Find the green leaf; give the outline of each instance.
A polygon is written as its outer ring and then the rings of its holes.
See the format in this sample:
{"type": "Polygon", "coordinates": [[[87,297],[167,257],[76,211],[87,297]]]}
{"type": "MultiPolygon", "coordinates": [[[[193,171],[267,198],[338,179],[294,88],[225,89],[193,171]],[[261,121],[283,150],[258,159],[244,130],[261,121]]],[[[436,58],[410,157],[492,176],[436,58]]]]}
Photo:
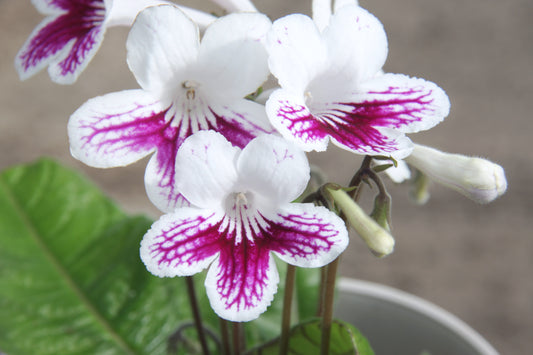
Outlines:
{"type": "MultiPolygon", "coordinates": [[[[330,346],[330,355],[346,355],[350,354],[357,355],[374,355],[373,351],[365,337],[353,326],[342,321],[334,320],[332,324],[330,346]]],[[[320,354],[320,346],[321,332],[320,321],[316,319],[296,326],[291,329],[288,355],[294,355],[320,354]]],[[[279,350],[279,338],[248,352],[247,355],[277,355],[279,350]]]]}
{"type": "MultiPolygon", "coordinates": [[[[139,243],[152,222],[145,217],[128,217],[95,187],[77,174],[49,160],[42,160],[31,165],[15,167],[0,174],[0,349],[6,353],[19,355],[62,354],[165,354],[167,339],[183,320],[191,319],[184,282],[181,278],[161,279],[149,274],[139,258],[139,243]]],[[[199,291],[201,297],[206,293],[199,291]]]]}

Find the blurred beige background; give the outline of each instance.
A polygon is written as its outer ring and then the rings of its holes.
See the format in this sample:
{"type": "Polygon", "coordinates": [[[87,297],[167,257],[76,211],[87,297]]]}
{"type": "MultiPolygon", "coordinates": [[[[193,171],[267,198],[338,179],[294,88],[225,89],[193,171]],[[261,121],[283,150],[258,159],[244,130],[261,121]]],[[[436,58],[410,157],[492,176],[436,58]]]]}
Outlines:
{"type": "MultiPolygon", "coordinates": [[[[358,238],[354,237],[342,261],[341,272],[345,275],[390,285],[426,298],[457,315],[481,333],[503,354],[530,354],[533,331],[533,225],[530,216],[533,206],[533,159],[531,151],[533,86],[533,2],[529,0],[496,1],[492,0],[362,0],[361,4],[382,21],[388,33],[390,51],[385,71],[418,76],[436,82],[447,91],[452,103],[452,113],[443,123],[428,132],[412,135],[413,140],[448,151],[486,157],[501,164],[506,170],[509,186],[507,194],[489,205],[480,206],[453,192],[434,184],[430,202],[422,207],[413,205],[408,198],[406,188],[391,186],[393,229],[397,242],[396,253],[384,259],[375,259],[358,238]]],[[[138,87],[124,64],[126,29],[113,28],[108,31],[103,45],[88,69],[74,86],[61,86],[51,83],[45,71],[23,83],[19,81],[12,64],[16,53],[32,30],[43,19],[27,0],[0,0],[0,125],[0,168],[33,160],[42,155],[51,156],[82,171],[123,205],[126,210],[158,216],[144,195],[143,176],[146,160],[126,168],[99,170],[83,166],[69,156],[66,127],[69,115],[87,99],[109,92],[138,87]]],[[[331,147],[327,153],[311,155],[311,159],[329,173],[331,181],[346,183],[362,160],[358,157],[331,147]]],[[[273,19],[295,11],[309,13],[311,0],[257,0],[255,5],[273,19]]],[[[207,2],[190,0],[181,3],[215,11],[220,11],[207,2]]]]}

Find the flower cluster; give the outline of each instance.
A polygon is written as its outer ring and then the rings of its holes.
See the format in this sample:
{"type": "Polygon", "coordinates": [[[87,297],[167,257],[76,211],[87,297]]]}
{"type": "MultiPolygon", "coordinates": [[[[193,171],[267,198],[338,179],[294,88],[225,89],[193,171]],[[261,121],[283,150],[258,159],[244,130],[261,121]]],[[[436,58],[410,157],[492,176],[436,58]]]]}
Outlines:
{"type": "MultiPolygon", "coordinates": [[[[272,22],[247,0],[216,1],[230,13],[218,18],[200,11],[157,0],[35,0],[36,8],[47,16],[22,47],[14,63],[23,80],[47,66],[54,82],[72,84],[94,56],[108,27],[119,25],[132,26],[126,44],[128,65],[141,88],[111,93],[89,100],[73,113],[67,125],[72,156],[91,166],[102,168],[125,166],[151,154],[144,177],[148,197],[164,214],[147,232],[141,244],[141,258],[150,272],[161,277],[189,276],[208,268],[205,286],[212,307],[221,317],[234,321],[249,321],[263,313],[274,297],[279,279],[272,253],[288,264],[304,267],[322,267],[337,258],[349,244],[346,223],[334,212],[338,206],[376,254],[384,255],[392,252],[394,241],[388,232],[358,209],[351,213],[346,193],[329,191],[334,204],[293,203],[303,194],[311,174],[305,151],[324,151],[330,142],[351,152],[403,164],[401,159],[436,180],[448,184],[479,202],[487,202],[504,193],[506,182],[500,166],[445,154],[413,144],[406,134],[433,128],[448,115],[450,104],[445,92],[431,81],[382,71],[387,55],[387,38],[380,20],[351,0],[337,0],[332,8],[330,1],[313,1],[313,18],[295,13],[272,22]],[[280,86],[264,91],[256,101],[254,96],[272,74],[280,86]],[[455,183],[456,169],[465,183],[455,183]],[[442,166],[458,168],[440,172],[442,166]],[[360,227],[372,223],[371,228],[360,227]]],[[[392,176],[399,168],[389,167],[392,176]]]]}

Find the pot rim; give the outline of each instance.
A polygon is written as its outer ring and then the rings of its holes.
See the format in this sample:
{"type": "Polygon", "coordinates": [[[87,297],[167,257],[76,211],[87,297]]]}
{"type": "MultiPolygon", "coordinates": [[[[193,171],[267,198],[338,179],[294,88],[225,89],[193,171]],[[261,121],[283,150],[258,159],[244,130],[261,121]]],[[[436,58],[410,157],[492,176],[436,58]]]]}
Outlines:
{"type": "Polygon", "coordinates": [[[342,292],[354,293],[373,297],[391,303],[399,305],[412,310],[438,322],[451,331],[466,339],[480,354],[489,355],[499,355],[499,353],[476,331],[464,322],[451,313],[436,305],[419,297],[397,289],[392,287],[367,281],[350,278],[342,277],[338,279],[338,290],[342,292]]]}

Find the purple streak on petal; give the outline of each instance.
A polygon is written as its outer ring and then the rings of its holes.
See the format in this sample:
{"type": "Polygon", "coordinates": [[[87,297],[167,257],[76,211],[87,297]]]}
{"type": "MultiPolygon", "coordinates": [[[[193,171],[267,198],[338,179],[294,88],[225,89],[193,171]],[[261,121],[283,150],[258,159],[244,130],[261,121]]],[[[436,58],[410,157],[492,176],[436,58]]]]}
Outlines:
{"type": "Polygon", "coordinates": [[[229,217],[226,217],[226,226],[236,223],[241,226],[233,224],[234,228],[227,227],[222,230],[220,257],[219,263],[220,267],[217,277],[217,289],[226,308],[241,311],[257,307],[264,298],[264,292],[268,285],[269,281],[267,277],[269,269],[270,253],[268,242],[269,236],[268,229],[259,228],[255,230],[250,230],[251,235],[240,236],[238,231],[244,231],[250,224],[249,218],[234,220],[228,223],[229,217]]]}
{"type": "Polygon", "coordinates": [[[396,150],[396,146],[392,140],[378,130],[381,128],[399,129],[420,121],[434,110],[432,92],[419,88],[401,88],[389,87],[387,91],[375,92],[367,92],[378,99],[356,102],[325,103],[320,109],[309,111],[309,109],[301,105],[294,105],[288,101],[280,102],[280,108],[278,116],[295,137],[303,141],[312,141],[322,139],[327,136],[334,138],[337,142],[352,150],[368,152],[374,150],[382,152],[392,152],[396,150]]]}
{"type": "Polygon", "coordinates": [[[220,251],[221,245],[221,237],[218,229],[221,223],[214,214],[205,215],[201,215],[176,221],[171,226],[160,233],[153,244],[149,246],[151,258],[156,261],[158,265],[166,268],[191,266],[194,264],[199,263],[211,257],[220,251]]]}
{"type": "Polygon", "coordinates": [[[302,215],[278,215],[276,221],[266,219],[259,213],[245,218],[239,218],[234,222],[242,225],[224,230],[224,235],[219,264],[221,268],[218,275],[217,289],[225,303],[226,309],[244,310],[256,307],[262,300],[269,281],[267,277],[269,269],[270,251],[274,251],[280,254],[289,255],[293,258],[310,260],[318,258],[329,252],[336,242],[335,239],[340,233],[332,224],[306,212],[302,215]],[[239,237],[239,230],[248,235],[239,237]]]}
{"type": "MultiPolygon", "coordinates": [[[[150,259],[162,269],[179,269],[178,274],[189,274],[188,270],[197,270],[199,265],[203,267],[219,252],[219,257],[216,278],[216,288],[224,308],[236,312],[241,312],[263,306],[272,299],[272,286],[269,281],[271,250],[297,260],[311,260],[322,256],[334,247],[339,233],[331,223],[324,221],[312,213],[303,213],[302,215],[278,214],[271,220],[266,219],[258,212],[249,212],[247,205],[241,205],[222,218],[218,214],[206,211],[190,217],[168,223],[168,227],[160,232],[149,247],[150,259]]],[[[169,276],[177,273],[169,272],[169,276]]]]}
{"type": "Polygon", "coordinates": [[[58,16],[33,35],[25,50],[19,56],[22,68],[25,72],[30,68],[37,66],[44,60],[54,56],[72,42],[72,47],[59,64],[63,76],[75,72],[79,65],[89,58],[85,57],[100,40],[104,30],[102,26],[106,12],[104,2],[100,0],[87,0],[65,1],[56,0],[51,2],[49,6],[62,9],[66,12],[58,16]]]}
{"type": "Polygon", "coordinates": [[[130,111],[116,114],[105,114],[93,117],[95,122],[86,123],[81,119],[79,128],[83,130],[88,130],[92,133],[83,136],[83,147],[91,146],[103,154],[116,154],[121,151],[135,151],[133,152],[145,151],[158,147],[175,137],[175,128],[171,127],[169,123],[165,121],[165,117],[166,111],[158,112],[153,111],[146,115],[137,117],[134,116],[136,111],[144,107],[140,105],[130,111]],[[116,116],[128,116],[128,114],[135,118],[131,121],[115,124],[111,123],[116,116]]]}
{"type": "Polygon", "coordinates": [[[269,249],[283,255],[287,255],[293,258],[304,259],[315,258],[329,252],[336,242],[336,238],[340,233],[336,227],[329,222],[323,220],[315,215],[308,213],[301,215],[284,215],[278,214],[280,220],[276,222],[271,222],[270,230],[269,249]]]}
{"type": "Polygon", "coordinates": [[[365,126],[396,128],[400,128],[422,120],[430,113],[433,113],[435,109],[432,105],[434,101],[433,92],[422,86],[418,87],[408,88],[389,87],[387,91],[371,91],[366,94],[371,95],[375,95],[376,99],[361,102],[347,103],[338,103],[352,108],[347,110],[336,110],[340,117],[346,117],[348,124],[356,125],[361,124],[365,126]]]}
{"type": "Polygon", "coordinates": [[[264,292],[268,285],[269,281],[267,277],[269,269],[270,251],[266,248],[262,247],[261,243],[252,243],[248,240],[245,240],[241,243],[235,244],[234,239],[225,239],[226,243],[222,246],[219,263],[221,267],[218,275],[217,288],[221,297],[225,304],[226,309],[233,308],[238,311],[243,311],[247,309],[254,308],[259,304],[264,297],[264,292]]]}
{"type": "Polygon", "coordinates": [[[321,122],[316,119],[304,105],[294,105],[291,101],[286,100],[279,102],[280,108],[277,113],[277,117],[280,118],[283,126],[287,127],[292,134],[294,136],[300,140],[306,141],[311,141],[320,140],[327,136],[328,134],[322,126],[321,122]]]}
{"type": "Polygon", "coordinates": [[[230,142],[236,147],[243,148],[254,138],[258,135],[264,133],[273,133],[259,126],[252,123],[246,119],[243,115],[236,112],[232,112],[235,118],[221,116],[212,110],[211,111],[216,120],[216,127],[210,124],[209,128],[220,133],[230,142]],[[243,121],[247,123],[248,127],[243,124],[243,121]],[[239,117],[240,122],[234,119],[239,117]]]}
{"type": "Polygon", "coordinates": [[[158,183],[160,190],[160,192],[168,202],[167,206],[179,207],[190,206],[190,204],[184,196],[176,190],[175,181],[175,162],[178,149],[186,138],[192,134],[189,129],[186,136],[178,136],[179,127],[170,127],[163,133],[167,133],[169,135],[163,135],[157,148],[156,159],[157,157],[157,175],[160,177],[158,183]]]}

